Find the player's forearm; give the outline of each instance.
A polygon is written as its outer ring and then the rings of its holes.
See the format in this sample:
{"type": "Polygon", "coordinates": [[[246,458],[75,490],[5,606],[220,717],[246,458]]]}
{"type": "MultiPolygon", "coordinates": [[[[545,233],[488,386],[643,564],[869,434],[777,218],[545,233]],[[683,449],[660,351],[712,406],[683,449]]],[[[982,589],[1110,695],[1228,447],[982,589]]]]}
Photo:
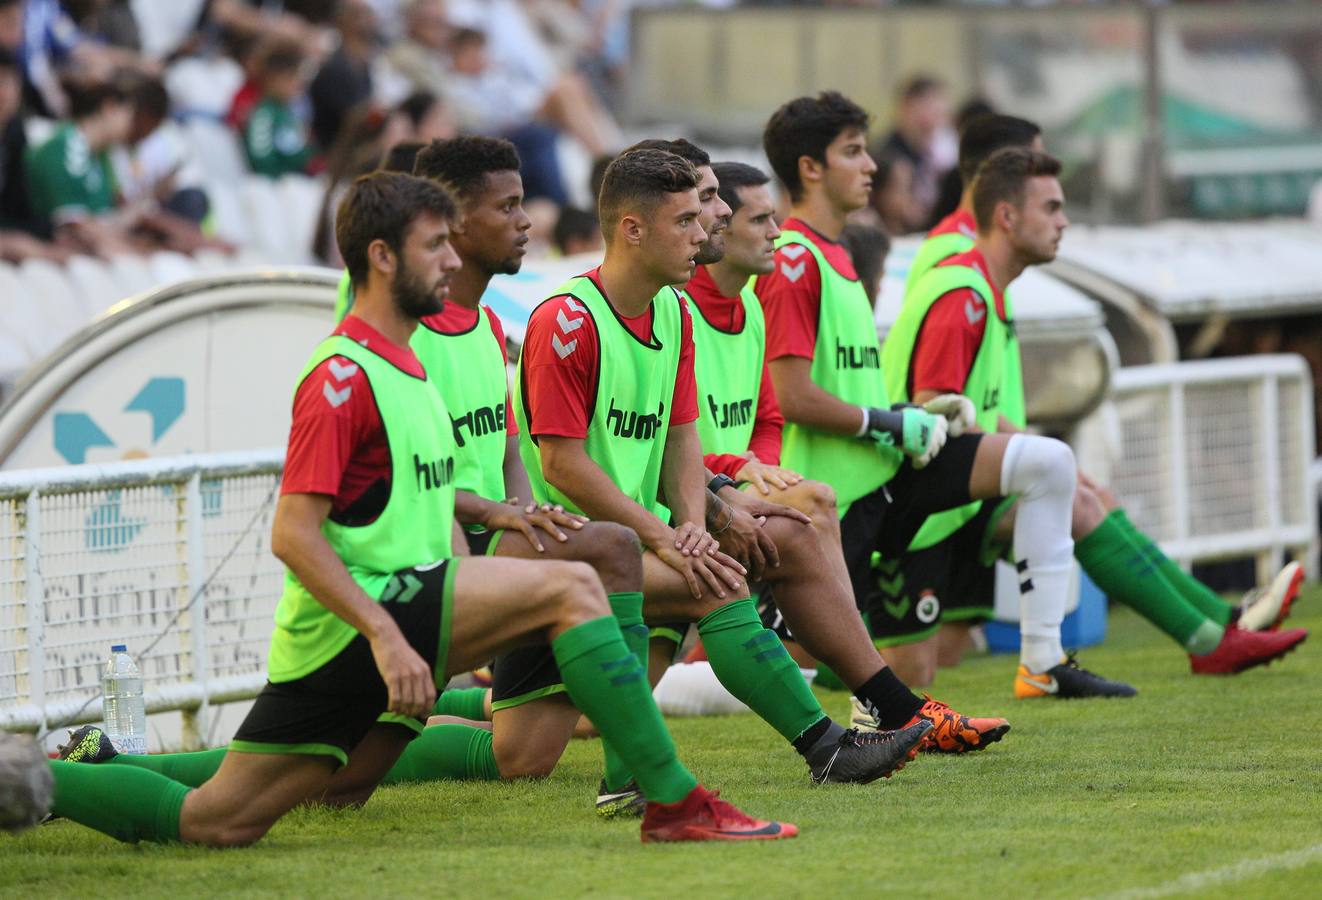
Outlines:
{"type": "Polygon", "coordinates": [[[464,525],[485,525],[491,513],[501,505],[493,501],[481,497],[469,491],[455,490],[455,520],[464,525]]]}
{"type": "Polygon", "coordinates": [[[530,482],[519,451],[519,440],[517,435],[509,435],[507,439],[506,450],[503,465],[506,498],[517,498],[524,503],[534,502],[530,482]]]}
{"type": "Polygon", "coordinates": [[[856,436],[862,426],[861,407],[846,402],[824,390],[811,380],[810,369],[812,361],[798,357],[782,357],[769,364],[781,411],[786,421],[800,425],[843,436],[856,436]]]}
{"type": "Polygon", "coordinates": [[[371,640],[395,626],[394,620],[354,580],[317,525],[313,528],[306,524],[282,522],[278,514],[272,537],[272,550],[319,603],[371,640]]]}
{"type": "Polygon", "coordinates": [[[704,464],[695,424],[689,424],[670,427],[662,462],[660,483],[661,493],[672,514],[672,520],[677,523],[690,523],[703,526],[706,518],[706,485],[711,476],[704,464]]]}
{"type": "Polygon", "coordinates": [[[664,540],[669,530],[667,525],[646,509],[624,494],[599,465],[586,454],[580,441],[541,437],[542,472],[545,480],[567,497],[586,515],[593,520],[615,522],[633,529],[645,546],[655,546],[664,540]]]}

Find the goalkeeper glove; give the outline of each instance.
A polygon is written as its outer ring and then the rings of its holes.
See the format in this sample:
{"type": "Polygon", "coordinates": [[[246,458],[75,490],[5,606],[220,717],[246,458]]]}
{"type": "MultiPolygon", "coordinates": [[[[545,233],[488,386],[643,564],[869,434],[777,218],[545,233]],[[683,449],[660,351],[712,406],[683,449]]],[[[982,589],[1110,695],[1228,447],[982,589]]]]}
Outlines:
{"type": "Polygon", "coordinates": [[[948,393],[937,396],[923,405],[923,409],[930,413],[944,417],[948,423],[949,436],[958,437],[976,427],[976,408],[970,399],[960,394],[948,393]]]}
{"type": "Polygon", "coordinates": [[[922,468],[929,464],[945,443],[948,427],[946,418],[913,406],[898,406],[890,410],[867,407],[865,424],[859,436],[874,443],[878,447],[896,447],[913,460],[914,468],[922,468]]]}

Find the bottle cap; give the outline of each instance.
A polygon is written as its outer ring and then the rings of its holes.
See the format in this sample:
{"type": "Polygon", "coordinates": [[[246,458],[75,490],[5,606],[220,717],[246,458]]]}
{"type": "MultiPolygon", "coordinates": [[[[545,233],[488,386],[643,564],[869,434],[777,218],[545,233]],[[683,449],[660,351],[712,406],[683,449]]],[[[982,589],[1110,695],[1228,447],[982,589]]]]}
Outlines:
{"type": "Polygon", "coordinates": [[[111,652],[126,652],[126,645],[122,644],[116,644],[111,646],[111,652]]]}

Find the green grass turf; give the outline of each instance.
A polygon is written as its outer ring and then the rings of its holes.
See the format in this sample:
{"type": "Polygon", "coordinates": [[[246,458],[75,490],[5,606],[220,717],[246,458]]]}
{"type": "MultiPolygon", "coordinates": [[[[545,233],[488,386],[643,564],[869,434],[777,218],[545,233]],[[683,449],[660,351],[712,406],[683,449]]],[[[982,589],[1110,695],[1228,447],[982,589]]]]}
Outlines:
{"type": "MultiPolygon", "coordinates": [[[[591,810],[601,759],[596,742],[575,742],[553,778],[542,784],[445,783],[384,788],[362,811],[299,810],[254,848],[226,851],[120,844],[66,821],[55,822],[14,839],[0,835],[0,893],[7,896],[176,897],[218,894],[254,896],[444,896],[816,897],[841,894],[931,896],[1153,896],[1184,889],[1213,897],[1314,894],[1322,871],[1322,636],[1271,667],[1232,678],[1190,677],[1185,655],[1126,610],[1113,615],[1107,644],[1081,654],[1084,665],[1140,687],[1136,700],[1016,702],[1009,697],[1014,663],[1010,657],[982,657],[940,675],[935,691],[963,711],[1008,716],[1014,730],[987,752],[961,757],[923,757],[887,783],[812,788],[798,756],[753,715],[671,721],[682,754],[703,781],[752,812],[797,822],[803,832],[797,840],[762,844],[641,846],[635,822],[599,822],[591,810]]],[[[1322,628],[1322,587],[1303,597],[1290,624],[1322,628]]],[[[847,697],[825,692],[829,712],[847,717],[847,697]]]]}

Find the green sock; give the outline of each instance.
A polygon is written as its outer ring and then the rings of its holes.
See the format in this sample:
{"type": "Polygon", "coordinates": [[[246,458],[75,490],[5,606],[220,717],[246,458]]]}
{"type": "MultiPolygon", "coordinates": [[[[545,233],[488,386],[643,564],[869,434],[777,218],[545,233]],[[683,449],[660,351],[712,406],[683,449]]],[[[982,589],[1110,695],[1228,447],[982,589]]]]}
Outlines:
{"type": "Polygon", "coordinates": [[[52,761],[50,765],[55,784],[55,796],[51,812],[125,842],[144,840],[159,842],[176,842],[180,840],[179,819],[184,799],[190,790],[188,786],[152,771],[131,766],[105,765],[52,761]]]}
{"type": "Polygon", "coordinates": [[[1215,623],[1223,627],[1229,624],[1233,607],[1205,585],[1192,576],[1167,556],[1151,538],[1136,527],[1128,517],[1123,508],[1118,508],[1110,513],[1127,532],[1134,543],[1142,550],[1149,561],[1184,598],[1215,623]]]}
{"type": "Polygon", "coordinates": [[[138,755],[121,753],[109,760],[110,764],[131,766],[156,772],[189,787],[199,787],[213,776],[220,766],[228,751],[226,746],[209,750],[190,752],[138,755]]]}
{"type": "Polygon", "coordinates": [[[445,780],[494,781],[500,777],[494,755],[492,731],[456,723],[426,727],[419,736],[410,742],[395,764],[382,779],[381,784],[445,780]]]}
{"type": "Polygon", "coordinates": [[[651,695],[645,669],[626,645],[614,616],[604,616],[568,629],[552,641],[552,649],[571,699],[622,757],[649,802],[678,803],[696,787],[696,779],[678,760],[675,747],[651,695]]]}
{"type": "Polygon", "coordinates": [[[751,598],[731,602],[713,611],[698,622],[698,630],[715,674],[730,693],[752,709],[789,741],[795,740],[814,724],[824,718],[825,714],[798,667],[775,633],[763,627],[751,598]]]}
{"type": "Polygon", "coordinates": [[[1223,629],[1186,600],[1155,566],[1141,547],[1126,531],[1113,510],[1090,534],[1075,543],[1075,556],[1084,570],[1106,595],[1134,609],[1191,653],[1209,653],[1220,641],[1223,629]]]}
{"type": "MultiPolygon", "coordinates": [[[[648,654],[649,630],[643,620],[643,596],[641,592],[620,592],[607,595],[614,616],[619,626],[627,648],[638,660],[646,673],[648,654]]],[[[634,777],[609,741],[602,741],[604,763],[604,779],[608,790],[615,791],[627,784],[634,777]]]]}
{"type": "Polygon", "coordinates": [[[447,715],[474,721],[486,721],[485,700],[487,688],[479,687],[457,689],[449,689],[441,692],[433,709],[433,715],[447,715]]]}

